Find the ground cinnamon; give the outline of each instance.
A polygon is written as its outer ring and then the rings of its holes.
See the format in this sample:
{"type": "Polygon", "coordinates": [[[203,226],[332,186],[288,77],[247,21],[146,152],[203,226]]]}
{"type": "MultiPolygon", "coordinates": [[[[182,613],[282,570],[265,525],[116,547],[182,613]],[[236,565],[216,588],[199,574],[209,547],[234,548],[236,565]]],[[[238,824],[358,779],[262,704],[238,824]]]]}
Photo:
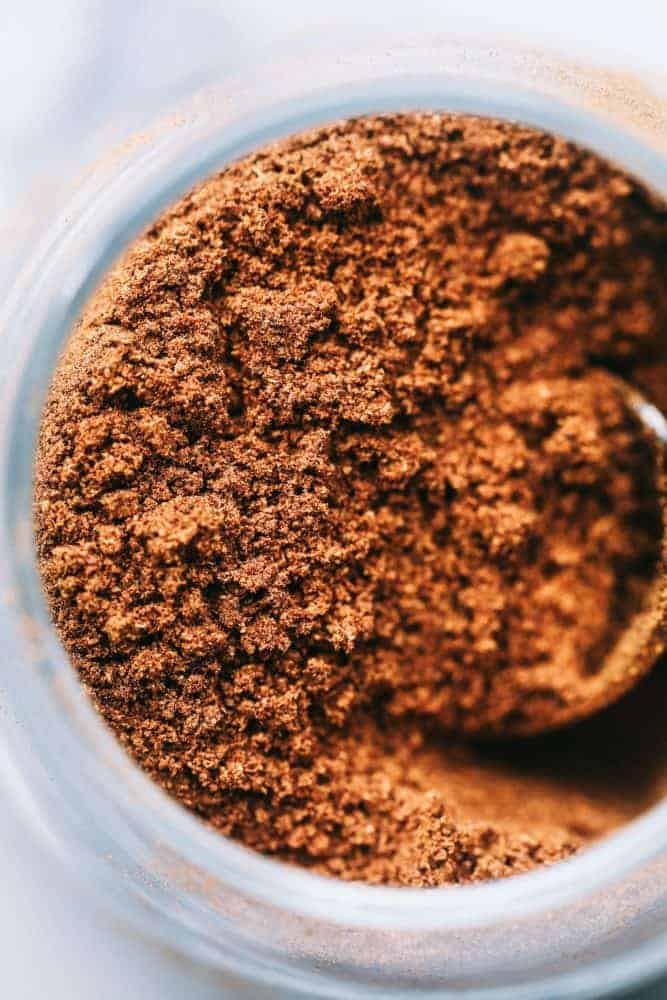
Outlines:
{"type": "MultiPolygon", "coordinates": [[[[662,528],[652,443],[630,412],[611,372],[645,382],[665,358],[667,214],[641,186],[588,152],[547,134],[484,119],[416,113],[343,122],[265,149],[210,178],[164,214],[104,281],[68,345],[45,411],[37,466],[36,515],[42,575],[60,635],[98,708],[131,755],[168,791],[218,829],[266,853],[348,879],[422,886],[502,876],[565,856],[623,819],[614,806],[573,789],[563,810],[562,787],[447,736],[497,732],[525,719],[544,729],[613,645],[639,604],[655,569],[662,528]],[[534,808],[515,808],[530,795],[534,808]]],[[[651,375],[650,391],[659,406],[667,386],[651,375]]]]}

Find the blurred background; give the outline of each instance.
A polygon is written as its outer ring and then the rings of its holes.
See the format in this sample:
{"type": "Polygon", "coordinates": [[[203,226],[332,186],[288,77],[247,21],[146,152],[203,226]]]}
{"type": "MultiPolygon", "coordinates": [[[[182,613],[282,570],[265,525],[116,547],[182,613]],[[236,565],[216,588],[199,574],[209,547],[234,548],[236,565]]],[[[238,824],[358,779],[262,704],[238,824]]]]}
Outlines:
{"type": "MultiPolygon", "coordinates": [[[[25,233],[58,203],[58,193],[72,172],[78,173],[102,151],[126,137],[205,82],[262,63],[290,45],[305,42],[311,47],[358,31],[396,34],[429,31],[480,35],[538,45],[587,61],[646,74],[667,94],[665,48],[667,37],[667,0],[607,0],[561,0],[557,3],[517,0],[339,0],[334,4],[293,0],[0,0],[0,232],[5,250],[0,256],[0,276],[10,272],[25,233]]],[[[74,895],[56,860],[43,850],[13,814],[11,790],[4,800],[0,831],[0,979],[2,1000],[76,1000],[216,998],[238,995],[230,985],[211,979],[113,926],[94,893],[74,895]]],[[[667,986],[657,986],[642,996],[667,999],[667,986]]]]}

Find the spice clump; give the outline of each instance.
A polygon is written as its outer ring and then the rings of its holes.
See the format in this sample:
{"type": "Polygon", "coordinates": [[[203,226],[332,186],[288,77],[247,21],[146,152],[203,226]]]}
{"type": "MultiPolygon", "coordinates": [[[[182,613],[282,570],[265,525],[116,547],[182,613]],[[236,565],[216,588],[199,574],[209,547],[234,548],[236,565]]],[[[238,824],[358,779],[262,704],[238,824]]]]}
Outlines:
{"type": "Polygon", "coordinates": [[[549,135],[494,120],[414,113],[347,121],[267,147],[207,180],[159,218],[104,281],[71,338],[45,409],[37,466],[36,517],[42,575],[58,631],[96,706],[128,751],[162,787],[219,830],[258,850],[345,879],[429,886],[503,876],[569,855],[607,822],[578,812],[524,822],[460,805],[461,750],[453,738],[434,755],[441,734],[486,735],[527,720],[543,729],[601,662],[639,605],[655,567],[661,528],[652,445],[631,414],[610,372],[639,377],[660,355],[659,331],[667,328],[666,216],[640,186],[591,154],[549,135]]]}

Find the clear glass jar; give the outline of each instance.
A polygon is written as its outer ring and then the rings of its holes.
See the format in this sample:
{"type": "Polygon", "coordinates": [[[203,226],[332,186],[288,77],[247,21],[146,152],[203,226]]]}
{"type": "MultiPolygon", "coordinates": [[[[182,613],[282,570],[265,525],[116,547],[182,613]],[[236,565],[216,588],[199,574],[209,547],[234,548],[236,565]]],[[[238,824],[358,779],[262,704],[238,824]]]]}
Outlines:
{"type": "Polygon", "coordinates": [[[450,40],[393,44],[381,40],[326,59],[321,52],[295,54],[285,65],[197,94],[187,106],[97,164],[80,182],[60,214],[34,242],[4,306],[0,347],[6,378],[1,404],[0,569],[3,597],[1,633],[4,658],[1,768],[10,793],[76,879],[89,883],[127,925],[204,964],[221,970],[225,984],[253,996],[368,997],[420,996],[506,998],[594,997],[645,980],[667,969],[667,803],[658,806],[616,834],[565,863],[504,881],[469,887],[411,890],[338,883],[261,857],[211,831],[164,794],[124,755],[85,697],[50,624],[38,578],[31,521],[33,456],[41,406],[58,353],[86,297],[124,245],[163,207],[203,175],[273,138],[349,114],[400,109],[445,109],[505,117],[559,132],[606,155],[667,197],[667,145],[662,131],[665,113],[659,100],[625,77],[603,77],[532,52],[450,40]]]}

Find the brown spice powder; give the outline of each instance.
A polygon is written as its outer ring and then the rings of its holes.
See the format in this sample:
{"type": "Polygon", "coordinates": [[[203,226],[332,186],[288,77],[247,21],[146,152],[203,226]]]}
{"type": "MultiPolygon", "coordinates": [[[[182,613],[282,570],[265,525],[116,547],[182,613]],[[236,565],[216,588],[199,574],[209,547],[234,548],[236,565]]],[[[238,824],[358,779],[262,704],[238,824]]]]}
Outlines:
{"type": "Polygon", "coordinates": [[[652,445],[630,414],[610,372],[648,384],[655,402],[667,401],[667,380],[655,376],[665,361],[667,213],[639,185],[593,155],[552,136],[505,123],[448,115],[412,114],[346,121],[265,149],[206,181],[161,217],[104,282],[73,336],[53,385],[42,428],[36,490],[38,543],[44,582],[59,632],[96,705],[129,752],[165,789],[219,830],[263,852],[348,879],[418,886],[508,875],[565,856],[626,818],[615,804],[518,768],[442,735],[503,732],[523,722],[546,729],[596,669],[638,607],[655,567],[661,527],[652,445]]]}

